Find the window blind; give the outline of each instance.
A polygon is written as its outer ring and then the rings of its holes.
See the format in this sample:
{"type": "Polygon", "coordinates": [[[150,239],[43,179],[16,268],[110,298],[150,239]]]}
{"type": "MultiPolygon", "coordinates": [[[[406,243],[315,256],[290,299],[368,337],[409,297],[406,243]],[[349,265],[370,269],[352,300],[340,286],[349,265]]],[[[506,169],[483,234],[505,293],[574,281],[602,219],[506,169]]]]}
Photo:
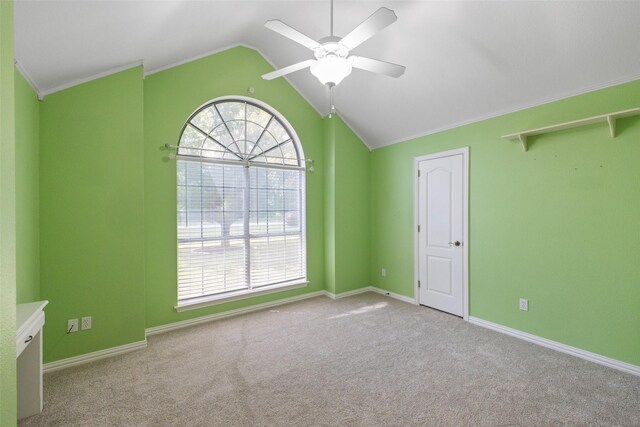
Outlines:
{"type": "Polygon", "coordinates": [[[195,159],[179,158],[177,162],[178,275],[178,301],[185,301],[189,299],[286,283],[304,279],[306,275],[306,264],[304,222],[304,170],[286,169],[266,166],[251,166],[209,163],[195,159]]]}

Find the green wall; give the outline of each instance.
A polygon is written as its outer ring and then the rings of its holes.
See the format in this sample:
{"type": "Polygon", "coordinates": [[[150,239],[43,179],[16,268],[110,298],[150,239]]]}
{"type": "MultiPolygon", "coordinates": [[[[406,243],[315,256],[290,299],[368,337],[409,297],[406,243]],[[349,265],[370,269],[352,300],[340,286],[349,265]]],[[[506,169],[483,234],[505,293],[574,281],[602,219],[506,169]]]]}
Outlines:
{"type": "Polygon", "coordinates": [[[16,308],[16,260],[15,189],[15,128],[13,32],[13,1],[0,1],[0,426],[16,425],[16,350],[15,346],[16,308]]]}
{"type": "Polygon", "coordinates": [[[265,82],[260,74],[271,71],[271,67],[257,51],[243,47],[238,47],[145,77],[144,86],[145,167],[145,202],[146,324],[150,327],[324,289],[324,281],[323,132],[322,118],[283,78],[265,82]],[[176,299],[176,177],[175,162],[168,160],[169,151],[164,149],[164,144],[176,144],[183,124],[193,111],[206,101],[227,95],[249,96],[267,103],[285,116],[299,136],[306,157],[315,160],[315,171],[306,174],[307,256],[309,287],[282,292],[180,313],[175,311],[176,299]],[[255,93],[248,95],[248,87],[254,87],[255,93]]]}
{"type": "Polygon", "coordinates": [[[344,122],[339,116],[335,116],[335,157],[336,161],[335,176],[336,185],[335,198],[335,235],[336,243],[335,247],[336,267],[336,294],[368,286],[370,285],[370,174],[371,152],[344,122]]]}
{"type": "Polygon", "coordinates": [[[324,192],[325,236],[324,243],[325,247],[324,254],[325,282],[325,289],[332,294],[336,294],[336,185],[336,146],[335,124],[337,120],[337,116],[332,116],[336,118],[325,117],[324,122],[323,136],[325,173],[324,192]]]}
{"type": "Polygon", "coordinates": [[[15,113],[16,125],[15,129],[16,181],[16,269],[17,303],[37,301],[40,295],[39,234],[39,103],[36,93],[22,76],[16,71],[15,76],[15,113]]]}
{"type": "Polygon", "coordinates": [[[369,286],[370,254],[370,212],[369,208],[370,190],[370,151],[337,114],[325,118],[325,160],[327,171],[325,178],[325,256],[326,288],[329,292],[337,294],[369,286]]]}
{"type": "Polygon", "coordinates": [[[41,297],[50,301],[46,311],[47,318],[44,330],[44,358],[46,362],[143,340],[145,327],[144,226],[143,89],[142,68],[138,67],[47,96],[40,106],[40,207],[41,297]],[[66,335],[67,319],[78,318],[92,315],[92,329],[66,335]]]}
{"type": "Polygon", "coordinates": [[[618,137],[609,138],[607,124],[598,124],[531,138],[529,151],[524,153],[519,143],[505,141],[499,136],[522,130],[640,106],[640,80],[630,83],[567,99],[375,150],[372,154],[371,176],[372,248],[371,278],[374,285],[406,296],[413,296],[413,187],[413,157],[464,146],[470,146],[469,252],[470,315],[640,366],[640,270],[637,265],[640,251],[640,118],[629,118],[618,121],[618,137]],[[529,312],[519,311],[519,297],[529,298],[529,312]],[[387,277],[379,277],[381,267],[387,268],[387,277]]]}

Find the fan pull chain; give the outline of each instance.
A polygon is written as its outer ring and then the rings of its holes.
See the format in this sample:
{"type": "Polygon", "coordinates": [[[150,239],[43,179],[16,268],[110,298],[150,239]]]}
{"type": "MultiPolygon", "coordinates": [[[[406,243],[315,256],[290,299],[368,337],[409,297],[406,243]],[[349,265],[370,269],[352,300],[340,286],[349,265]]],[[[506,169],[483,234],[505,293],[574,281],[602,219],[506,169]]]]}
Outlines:
{"type": "Polygon", "coordinates": [[[329,118],[332,118],[332,116],[336,111],[334,101],[334,86],[336,85],[329,85],[330,97],[330,105],[329,118]]]}

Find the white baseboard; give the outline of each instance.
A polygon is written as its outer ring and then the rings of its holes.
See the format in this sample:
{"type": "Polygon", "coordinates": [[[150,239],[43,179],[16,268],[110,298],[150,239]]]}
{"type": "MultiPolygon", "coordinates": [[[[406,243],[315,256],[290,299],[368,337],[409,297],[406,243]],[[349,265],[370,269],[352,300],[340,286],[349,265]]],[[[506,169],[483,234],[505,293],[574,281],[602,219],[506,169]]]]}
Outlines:
{"type": "Polygon", "coordinates": [[[168,324],[153,327],[145,329],[146,336],[150,336],[167,332],[195,325],[209,322],[225,318],[239,315],[261,310],[267,308],[324,295],[326,295],[325,291],[317,291],[297,296],[275,300],[275,301],[258,304],[242,308],[227,311],[168,324]]]}
{"type": "Polygon", "coordinates": [[[336,294],[328,291],[324,291],[324,294],[328,297],[334,300],[359,294],[368,292],[372,292],[387,296],[405,302],[416,305],[416,300],[413,298],[398,294],[375,287],[371,286],[367,286],[353,290],[336,294]]]}
{"type": "Polygon", "coordinates": [[[605,366],[635,375],[640,377],[640,366],[634,365],[577,348],[534,335],[481,319],[471,316],[469,316],[469,322],[476,325],[502,333],[545,347],[571,355],[605,366]]]}
{"type": "Polygon", "coordinates": [[[405,302],[410,304],[417,305],[417,302],[415,298],[409,297],[392,292],[372,286],[371,287],[370,285],[369,290],[376,293],[388,296],[395,299],[405,302]]]}
{"type": "Polygon", "coordinates": [[[324,291],[324,295],[334,300],[359,294],[367,292],[371,291],[370,290],[368,286],[366,287],[360,288],[350,291],[348,291],[336,294],[328,291],[324,291]]]}
{"type": "Polygon", "coordinates": [[[43,372],[46,373],[99,360],[130,352],[136,350],[147,348],[147,343],[146,339],[144,340],[106,349],[68,358],[47,363],[43,365],[43,372]]]}

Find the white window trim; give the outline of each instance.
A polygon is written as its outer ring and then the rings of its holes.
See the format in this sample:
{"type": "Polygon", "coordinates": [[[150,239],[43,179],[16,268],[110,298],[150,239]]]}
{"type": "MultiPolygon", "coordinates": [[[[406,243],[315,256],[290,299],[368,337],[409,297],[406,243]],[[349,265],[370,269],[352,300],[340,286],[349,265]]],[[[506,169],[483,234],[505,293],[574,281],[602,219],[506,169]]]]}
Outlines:
{"type": "MultiPolygon", "coordinates": [[[[307,262],[306,219],[306,195],[301,206],[302,222],[302,238],[304,242],[303,253],[303,258],[305,277],[252,289],[243,289],[222,294],[207,295],[180,301],[176,296],[177,305],[173,308],[178,312],[182,312],[222,304],[229,302],[251,298],[257,296],[278,292],[307,287],[310,282],[307,280],[308,266],[307,262]]],[[[268,104],[254,98],[230,95],[216,98],[206,102],[197,108],[196,111],[209,104],[225,101],[238,101],[251,103],[265,110],[280,120],[296,145],[302,163],[301,167],[280,167],[276,165],[255,165],[261,167],[272,167],[276,169],[289,169],[306,171],[306,160],[300,140],[294,128],[283,115],[268,104]]],[[[303,188],[306,193],[306,177],[302,177],[304,181],[303,188]]],[[[208,158],[195,161],[207,162],[208,158]]],[[[248,161],[246,166],[251,166],[248,161]]],[[[175,290],[178,292],[178,285],[175,290]]],[[[189,158],[188,160],[196,160],[189,158]]]]}
{"type": "Polygon", "coordinates": [[[244,289],[223,294],[203,296],[182,301],[175,306],[175,311],[180,312],[187,311],[221,304],[233,301],[247,299],[252,297],[306,287],[310,284],[305,278],[299,280],[291,281],[262,287],[253,289],[244,289]]]}

